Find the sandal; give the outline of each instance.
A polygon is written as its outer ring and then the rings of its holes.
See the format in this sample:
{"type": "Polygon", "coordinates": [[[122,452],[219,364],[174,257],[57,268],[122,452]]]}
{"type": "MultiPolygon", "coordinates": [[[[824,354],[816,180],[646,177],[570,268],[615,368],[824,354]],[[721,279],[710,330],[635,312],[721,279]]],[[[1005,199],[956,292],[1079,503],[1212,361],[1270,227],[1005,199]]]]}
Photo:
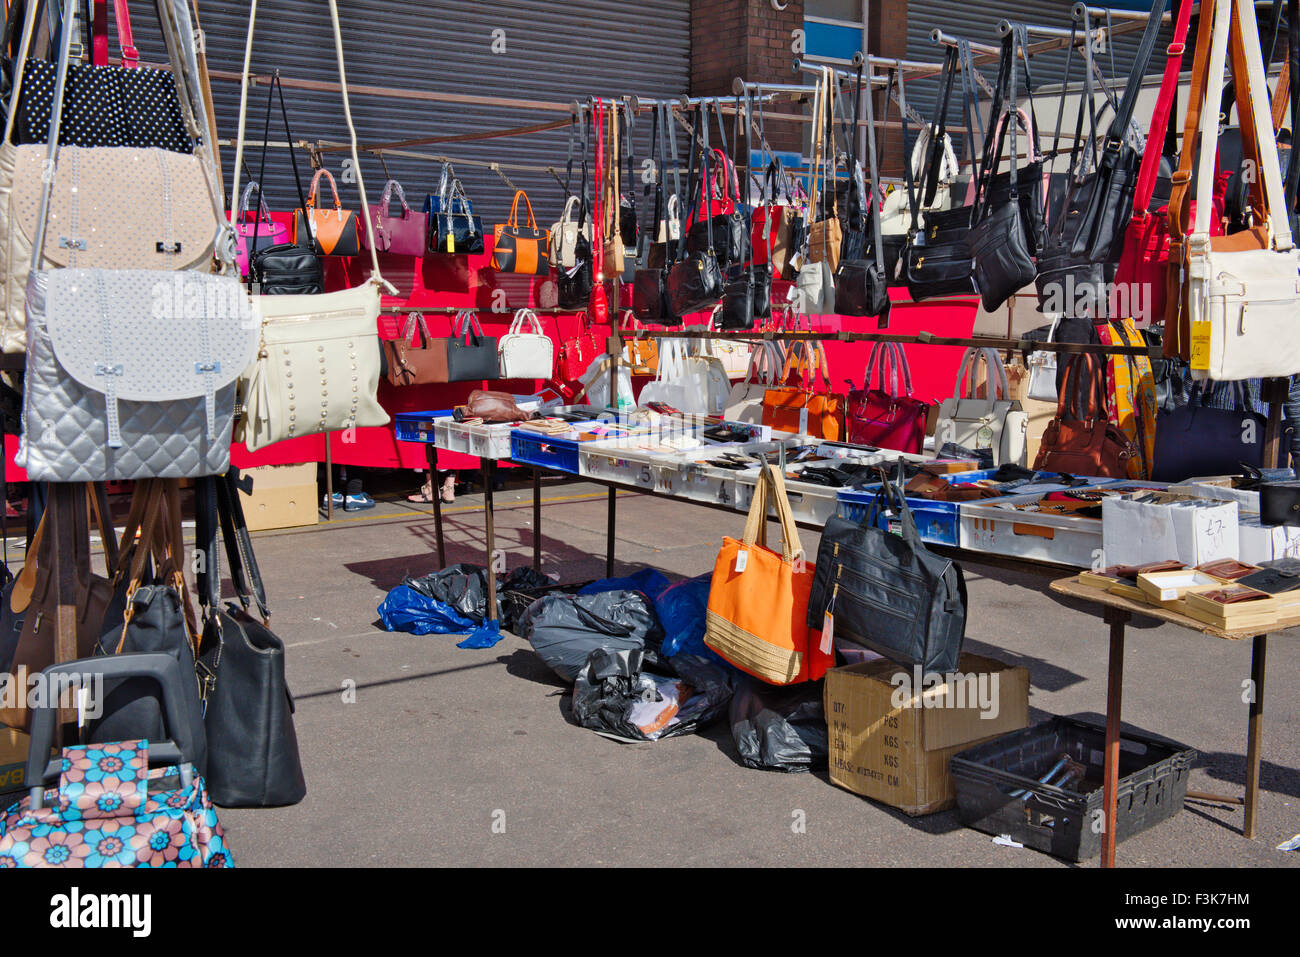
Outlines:
{"type": "Polygon", "coordinates": [[[408,502],[427,504],[432,504],[433,500],[432,493],[432,479],[428,477],[423,484],[419,492],[407,496],[408,502]]]}

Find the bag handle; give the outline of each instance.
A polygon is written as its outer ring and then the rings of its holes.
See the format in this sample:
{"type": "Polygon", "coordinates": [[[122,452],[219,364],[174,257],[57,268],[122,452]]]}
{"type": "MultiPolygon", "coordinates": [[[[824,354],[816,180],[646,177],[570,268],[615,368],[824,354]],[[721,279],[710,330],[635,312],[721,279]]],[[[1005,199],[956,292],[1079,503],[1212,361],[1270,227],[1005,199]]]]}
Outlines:
{"type": "Polygon", "coordinates": [[[758,480],[748,514],[742,543],[747,546],[767,547],[767,530],[769,497],[774,507],[782,534],[782,562],[789,565],[804,554],[797,527],[789,503],[782,474],[768,462],[761,465],[758,480]]]}
{"type": "Polygon", "coordinates": [[[533,310],[526,308],[522,308],[516,312],[509,330],[509,334],[520,334],[524,332],[524,323],[527,322],[530,329],[537,335],[544,335],[543,328],[539,318],[533,310]]]}
{"type": "MultiPolygon", "coordinates": [[[[1171,115],[1178,89],[1181,66],[1186,47],[1186,40],[1194,0],[1180,0],[1171,41],[1166,50],[1166,62],[1147,140],[1148,144],[1164,142],[1169,128],[1171,115]]],[[[1134,196],[1134,215],[1141,216],[1148,210],[1153,197],[1163,151],[1149,147],[1143,155],[1134,196]]]]}
{"type": "Polygon", "coordinates": [[[903,488],[903,469],[904,459],[899,459],[897,467],[896,480],[889,477],[884,466],[880,468],[883,480],[879,490],[868,509],[862,528],[876,529],[881,506],[897,512],[899,516],[901,536],[913,551],[920,551],[924,548],[903,488]]]}
{"type": "Polygon", "coordinates": [[[453,327],[453,338],[465,344],[476,343],[478,338],[482,337],[483,333],[475,310],[465,309],[460,311],[455,315],[453,327]]]}
{"type": "Polygon", "coordinates": [[[403,209],[403,215],[409,215],[411,211],[406,199],[403,188],[397,180],[389,178],[386,182],[381,197],[380,205],[382,215],[388,215],[392,195],[395,191],[403,209]]]}
{"type": "Polygon", "coordinates": [[[258,210],[255,219],[255,225],[258,219],[272,225],[269,212],[264,202],[261,192],[260,184],[256,181],[250,181],[243,191],[240,202],[240,216],[243,217],[250,209],[250,201],[254,192],[258,192],[258,210]]]}
{"type": "Polygon", "coordinates": [[[417,329],[422,333],[426,347],[431,338],[426,319],[423,314],[417,311],[413,311],[408,314],[401,335],[402,340],[414,346],[414,335],[417,329]]]}

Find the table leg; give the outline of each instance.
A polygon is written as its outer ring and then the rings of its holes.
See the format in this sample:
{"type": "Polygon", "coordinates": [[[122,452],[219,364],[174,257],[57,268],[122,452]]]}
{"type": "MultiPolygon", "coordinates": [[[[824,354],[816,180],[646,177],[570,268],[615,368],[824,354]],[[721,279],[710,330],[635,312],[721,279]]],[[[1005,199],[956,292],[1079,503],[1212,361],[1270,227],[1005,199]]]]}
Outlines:
{"type": "Polygon", "coordinates": [[[487,620],[497,619],[496,558],[497,551],[495,541],[493,485],[494,477],[494,461],[490,459],[482,459],[482,474],[484,486],[485,530],[485,541],[487,557],[487,575],[488,589],[487,620]]]}
{"type": "Polygon", "coordinates": [[[436,543],[439,569],[446,568],[445,550],[444,532],[441,505],[440,488],[437,481],[437,448],[434,444],[430,443],[426,445],[429,468],[429,484],[434,510],[436,543]]]}
{"type": "Polygon", "coordinates": [[[1126,612],[1108,609],[1105,618],[1110,627],[1106,716],[1106,735],[1104,761],[1103,840],[1101,863],[1102,868],[1113,868],[1115,864],[1115,852],[1117,840],[1117,799],[1120,741],[1123,666],[1125,626],[1130,617],[1126,612]]]}
{"type": "Polygon", "coordinates": [[[326,505],[327,521],[332,522],[334,513],[333,506],[333,486],[332,453],[330,441],[330,433],[325,432],[325,456],[326,494],[326,505]]]}
{"type": "Polygon", "coordinates": [[[541,574],[541,564],[542,536],[540,527],[541,523],[541,474],[539,469],[533,468],[533,564],[534,570],[541,574]]]}
{"type": "Polygon", "coordinates": [[[1267,634],[1253,637],[1252,662],[1251,667],[1252,695],[1249,707],[1246,789],[1244,802],[1245,810],[1243,834],[1248,839],[1254,839],[1260,764],[1260,747],[1262,739],[1264,686],[1267,645],[1267,634]]]}
{"type": "Polygon", "coordinates": [[[614,574],[615,547],[616,509],[616,489],[611,485],[608,489],[607,528],[607,551],[606,578],[612,578],[614,574]]]}

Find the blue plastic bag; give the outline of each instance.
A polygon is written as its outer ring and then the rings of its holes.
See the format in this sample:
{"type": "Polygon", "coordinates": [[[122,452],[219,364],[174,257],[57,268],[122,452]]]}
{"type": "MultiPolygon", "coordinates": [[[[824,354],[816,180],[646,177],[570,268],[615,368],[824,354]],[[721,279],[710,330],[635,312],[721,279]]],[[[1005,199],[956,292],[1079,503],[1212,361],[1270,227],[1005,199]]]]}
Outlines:
{"type": "Polygon", "coordinates": [[[704,644],[705,619],[712,575],[708,573],[696,578],[684,580],[668,587],[655,600],[655,608],[665,632],[661,653],[666,657],[671,657],[680,653],[694,654],[715,662],[724,661],[704,644]]]}
{"type": "Polygon", "coordinates": [[[498,620],[488,620],[478,627],[462,641],[457,643],[457,648],[468,649],[480,649],[492,647],[502,639],[500,631],[500,624],[498,620]]]}
{"type": "Polygon", "coordinates": [[[435,634],[465,634],[473,632],[480,623],[463,617],[446,604],[424,595],[405,585],[399,585],[390,591],[377,610],[384,627],[389,631],[402,631],[418,635],[435,634]]]}
{"type": "Polygon", "coordinates": [[[578,591],[578,595],[588,595],[613,591],[640,591],[653,601],[657,600],[661,593],[670,586],[669,580],[660,572],[654,568],[646,567],[628,576],[603,579],[592,582],[578,591]]]}

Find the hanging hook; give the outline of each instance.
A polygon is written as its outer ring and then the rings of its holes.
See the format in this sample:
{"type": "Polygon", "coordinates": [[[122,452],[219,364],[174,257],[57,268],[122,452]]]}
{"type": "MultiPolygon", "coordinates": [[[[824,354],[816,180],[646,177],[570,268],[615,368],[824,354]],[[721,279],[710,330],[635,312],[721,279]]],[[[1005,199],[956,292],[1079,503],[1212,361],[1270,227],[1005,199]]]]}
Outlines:
{"type": "Polygon", "coordinates": [[[512,191],[518,192],[518,189],[500,167],[499,163],[494,162],[489,165],[491,171],[495,172],[512,191]]]}

